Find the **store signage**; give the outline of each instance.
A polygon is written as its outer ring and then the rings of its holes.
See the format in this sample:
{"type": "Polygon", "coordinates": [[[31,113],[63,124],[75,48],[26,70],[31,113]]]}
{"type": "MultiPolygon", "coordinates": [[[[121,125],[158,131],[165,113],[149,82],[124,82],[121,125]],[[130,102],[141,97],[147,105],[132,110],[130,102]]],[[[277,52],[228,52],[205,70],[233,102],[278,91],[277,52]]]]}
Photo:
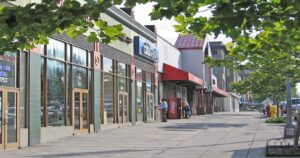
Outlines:
{"type": "Polygon", "coordinates": [[[0,86],[14,87],[15,85],[15,74],[16,58],[15,53],[7,52],[5,52],[5,54],[0,56],[0,86]]]}
{"type": "Polygon", "coordinates": [[[158,59],[158,49],[153,43],[147,42],[148,41],[142,39],[138,36],[135,36],[134,39],[134,48],[135,54],[140,55],[149,59],[157,61],[158,59]]]}
{"type": "Polygon", "coordinates": [[[10,65],[8,65],[0,64],[0,82],[5,83],[9,82],[8,81],[9,74],[12,72],[12,69],[10,65]]]}

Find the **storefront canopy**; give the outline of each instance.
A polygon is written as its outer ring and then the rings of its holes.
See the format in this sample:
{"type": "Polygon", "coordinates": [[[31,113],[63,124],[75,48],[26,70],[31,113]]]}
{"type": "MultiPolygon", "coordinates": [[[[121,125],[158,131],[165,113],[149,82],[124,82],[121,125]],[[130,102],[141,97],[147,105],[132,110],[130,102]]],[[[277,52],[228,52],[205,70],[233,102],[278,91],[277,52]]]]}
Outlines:
{"type": "Polygon", "coordinates": [[[164,73],[162,75],[162,80],[167,81],[173,81],[178,83],[179,84],[183,84],[189,86],[193,86],[197,85],[202,86],[204,85],[204,81],[196,76],[190,73],[183,70],[179,69],[167,64],[163,64],[163,69],[164,73]]]}
{"type": "Polygon", "coordinates": [[[229,95],[227,92],[217,87],[213,87],[213,94],[217,97],[228,97],[229,95]]]}

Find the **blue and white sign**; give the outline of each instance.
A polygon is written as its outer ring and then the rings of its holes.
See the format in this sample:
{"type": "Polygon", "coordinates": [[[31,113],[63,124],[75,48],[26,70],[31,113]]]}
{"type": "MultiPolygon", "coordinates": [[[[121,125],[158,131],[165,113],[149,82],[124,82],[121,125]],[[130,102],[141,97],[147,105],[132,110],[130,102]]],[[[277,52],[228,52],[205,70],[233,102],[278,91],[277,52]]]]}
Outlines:
{"type": "Polygon", "coordinates": [[[135,54],[137,54],[147,58],[153,60],[157,61],[158,59],[158,49],[153,43],[147,42],[148,41],[142,39],[138,36],[135,36],[134,39],[134,50],[135,54]]]}

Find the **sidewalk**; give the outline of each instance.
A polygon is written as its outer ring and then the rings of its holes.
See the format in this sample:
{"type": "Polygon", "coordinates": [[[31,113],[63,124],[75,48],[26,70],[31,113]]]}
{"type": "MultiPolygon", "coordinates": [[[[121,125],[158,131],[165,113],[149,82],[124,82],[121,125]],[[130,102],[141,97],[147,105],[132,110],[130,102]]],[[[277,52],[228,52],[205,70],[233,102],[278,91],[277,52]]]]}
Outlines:
{"type": "Polygon", "coordinates": [[[31,147],[18,150],[4,151],[0,152],[0,158],[21,157],[35,157],[46,158],[69,157],[74,157],[97,158],[101,157],[138,158],[263,158],[265,154],[265,147],[267,139],[283,137],[283,125],[272,125],[264,123],[264,119],[261,118],[261,114],[256,112],[241,112],[239,113],[220,113],[212,115],[200,116],[195,116],[191,119],[175,120],[170,120],[166,123],[149,123],[143,124],[133,127],[108,130],[93,134],[84,135],[65,138],[59,141],[43,144],[36,147],[31,147]]]}

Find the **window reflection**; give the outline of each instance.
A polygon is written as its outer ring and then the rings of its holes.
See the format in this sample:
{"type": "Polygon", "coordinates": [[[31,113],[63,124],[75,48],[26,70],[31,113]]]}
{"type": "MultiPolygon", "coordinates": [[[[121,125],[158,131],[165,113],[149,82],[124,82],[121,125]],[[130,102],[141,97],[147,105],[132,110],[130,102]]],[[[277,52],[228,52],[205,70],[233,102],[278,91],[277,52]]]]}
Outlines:
{"type": "Polygon", "coordinates": [[[136,80],[141,81],[143,81],[143,71],[140,69],[136,69],[136,80]]]}
{"type": "Polygon", "coordinates": [[[118,63],[118,74],[119,76],[123,76],[126,77],[126,64],[120,63],[118,63]]]}
{"type": "Polygon", "coordinates": [[[50,58],[51,57],[58,59],[64,60],[65,56],[65,45],[64,43],[53,39],[49,39],[49,44],[47,46],[47,54],[50,58]]]}
{"type": "Polygon", "coordinates": [[[78,65],[87,66],[87,52],[86,50],[75,47],[73,47],[72,62],[78,64],[78,65]]]}
{"type": "Polygon", "coordinates": [[[65,68],[64,63],[52,60],[48,60],[47,66],[48,78],[47,77],[48,83],[48,125],[51,126],[57,126],[64,125],[65,119],[65,68]]]}
{"type": "Polygon", "coordinates": [[[106,72],[113,73],[113,63],[112,59],[106,58],[107,57],[103,57],[103,71],[106,72]]]}
{"type": "Polygon", "coordinates": [[[119,91],[127,91],[127,85],[126,78],[119,77],[119,91]]]}
{"type": "Polygon", "coordinates": [[[104,105],[103,110],[105,114],[106,112],[107,119],[106,117],[107,123],[113,123],[113,113],[114,109],[113,104],[113,75],[104,73],[104,80],[103,84],[104,88],[104,95],[103,97],[104,101],[104,105]]]}
{"type": "Polygon", "coordinates": [[[87,69],[85,68],[80,67],[76,66],[73,66],[72,73],[72,80],[73,88],[77,88],[86,89],[88,88],[88,82],[87,77],[88,79],[87,73],[87,69]]]}

